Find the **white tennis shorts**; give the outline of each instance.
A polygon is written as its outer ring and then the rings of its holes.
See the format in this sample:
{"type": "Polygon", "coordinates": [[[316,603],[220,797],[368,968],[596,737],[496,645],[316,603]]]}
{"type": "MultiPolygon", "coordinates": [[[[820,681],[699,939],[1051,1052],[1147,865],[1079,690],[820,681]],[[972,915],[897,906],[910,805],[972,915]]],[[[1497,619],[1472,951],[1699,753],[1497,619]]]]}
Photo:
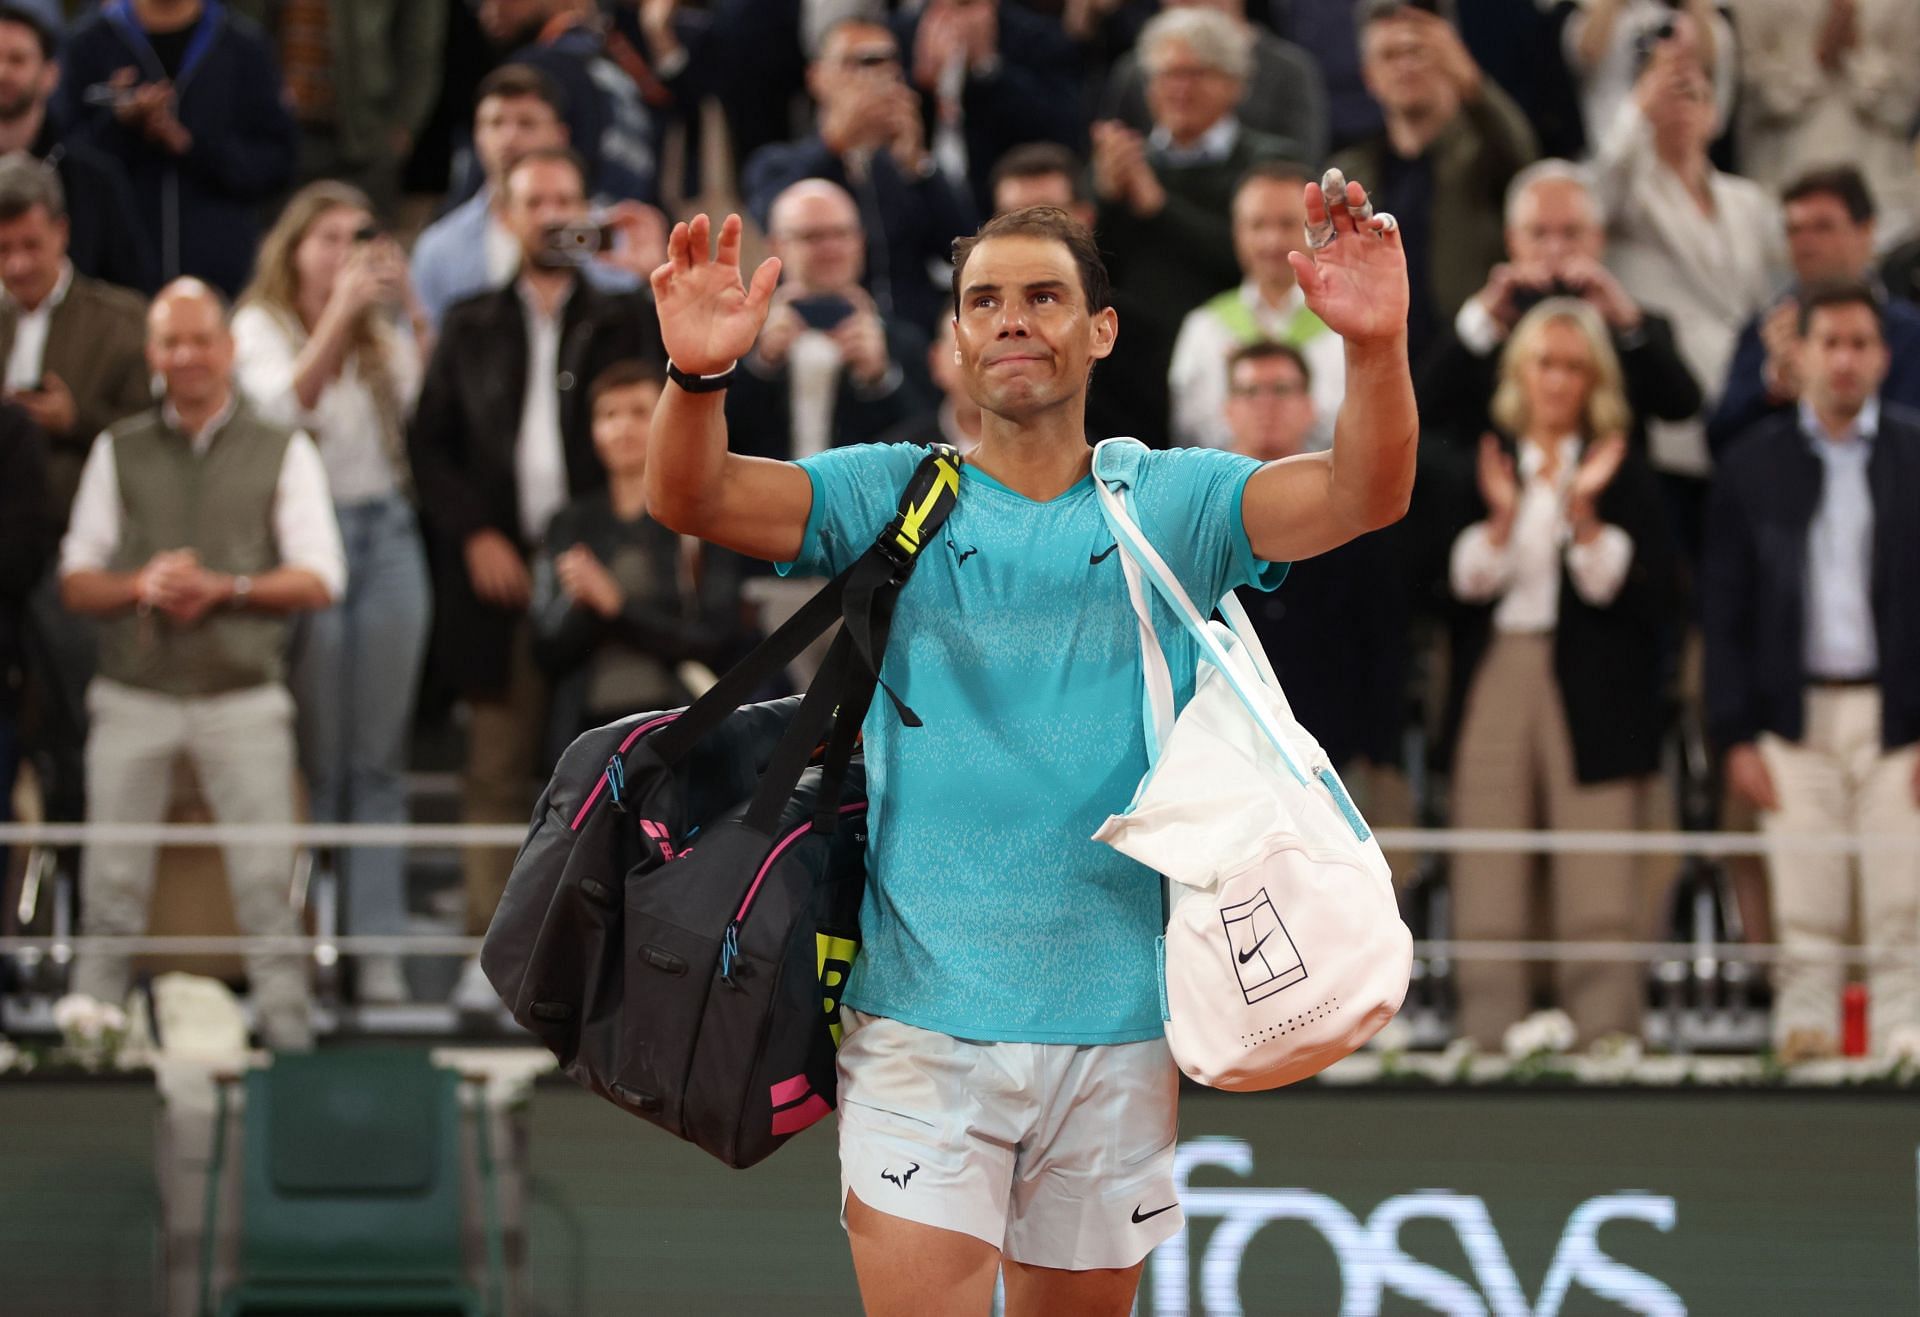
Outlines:
{"type": "Polygon", "coordinates": [[[843,1212],[848,1194],[889,1215],[978,1237],[1018,1263],[1072,1271],[1131,1267],[1182,1227],[1184,1217],[1173,1190],[1178,1073],[1164,1040],[1090,1046],[967,1041],[843,1008],[846,1031],[838,1055],[838,1110],[843,1212]]]}

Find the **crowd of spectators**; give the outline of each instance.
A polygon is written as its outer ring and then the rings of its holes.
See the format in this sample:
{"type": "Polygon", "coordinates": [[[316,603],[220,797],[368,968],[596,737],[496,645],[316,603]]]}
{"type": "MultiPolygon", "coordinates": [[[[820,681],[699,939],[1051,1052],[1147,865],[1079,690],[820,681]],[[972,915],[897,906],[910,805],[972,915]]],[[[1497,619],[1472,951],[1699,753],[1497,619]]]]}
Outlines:
{"type": "MultiPolygon", "coordinates": [[[[1298,712],[1360,786],[1376,823],[1630,831],[1667,816],[1679,733],[1700,727],[1723,764],[1730,809],[1774,838],[1828,828],[1920,835],[1920,412],[1920,19],[1912,0],[893,0],[13,0],[0,5],[0,820],[24,756],[52,818],[156,822],[185,755],[221,821],[291,820],[300,797],[317,821],[404,823],[417,726],[458,708],[463,818],[518,823],[565,738],[596,721],[686,700],[806,589],[650,522],[641,490],[664,356],[647,281],[672,223],[702,204],[737,207],[784,269],[766,326],[726,398],[737,444],[774,459],[875,440],[972,444],[981,416],[952,367],[950,244],[993,213],[1057,205],[1093,227],[1114,277],[1120,342],[1092,380],[1089,431],[1280,458],[1334,444],[1345,356],[1302,298],[1287,256],[1305,246],[1303,185],[1337,166],[1401,222],[1413,291],[1408,337],[1423,419],[1420,483],[1407,521],[1298,568],[1278,594],[1248,601],[1298,712]]],[[[1867,944],[1876,1049],[1920,1043],[1920,853],[1861,866],[1778,845],[1768,854],[1771,928],[1787,947],[1774,1040],[1790,1058],[1829,1054],[1839,1038],[1840,946],[1867,944]]],[[[1657,934],[1644,869],[1622,855],[1458,855],[1450,863],[1454,937],[1637,940],[1657,934]]],[[[1582,960],[1461,962],[1457,1029],[1483,1047],[1538,1003],[1564,1006],[1584,1041],[1639,1029],[1640,967],[1582,960]]],[[[154,875],[152,847],[98,844],[80,863],[83,930],[137,932],[154,875]]],[[[340,851],[349,933],[394,934],[408,927],[404,851],[340,851]]],[[[231,845],[225,863],[243,929],[290,931],[287,847],[231,845]]],[[[299,1047],[310,1033],[299,966],[267,955],[249,963],[268,1039],[299,1047]]],[[[485,930],[512,852],[478,847],[464,858],[469,931],[485,930]]],[[[373,956],[356,967],[362,1001],[407,997],[400,960],[373,956]]],[[[75,982],[101,997],[125,991],[125,959],[88,955],[75,982]]]]}

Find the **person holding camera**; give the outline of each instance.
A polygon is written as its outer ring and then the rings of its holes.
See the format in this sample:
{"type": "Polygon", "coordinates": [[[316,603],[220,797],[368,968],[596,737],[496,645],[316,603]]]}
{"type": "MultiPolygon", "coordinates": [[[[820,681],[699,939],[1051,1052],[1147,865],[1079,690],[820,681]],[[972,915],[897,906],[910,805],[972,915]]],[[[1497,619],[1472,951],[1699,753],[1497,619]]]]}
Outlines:
{"type": "MultiPolygon", "coordinates": [[[[435,571],[435,660],[442,680],[470,704],[468,756],[462,786],[466,822],[523,822],[531,801],[530,776],[545,725],[546,685],[534,664],[527,612],[531,594],[530,559],[557,511],[607,479],[592,443],[588,386],[608,365],[627,358],[661,361],[659,328],[650,293],[604,293],[581,274],[593,248],[612,237],[609,259],[645,279],[639,206],[615,207],[611,236],[589,221],[584,165],[567,149],[547,148],[524,154],[502,179],[502,218],[520,249],[520,273],[509,285],[459,302],[448,312],[426,373],[408,444],[435,571]]],[[[469,932],[484,934],[506,881],[514,854],[500,848],[474,848],[465,855],[469,932]]],[[[470,962],[456,1001],[498,1005],[475,960],[470,962]]]]}
{"type": "MultiPolygon", "coordinates": [[[[404,431],[419,388],[428,321],[414,294],[400,246],[375,228],[371,199],[345,182],[319,181],[296,192],[264,239],[253,278],[233,319],[236,381],[262,417],[309,433],[320,449],[347,558],[347,591],[332,607],[304,616],[295,627],[289,670],[303,770],[316,823],[401,824],[408,820],[405,777],[414,701],[424,660],[431,601],[424,549],[413,505],[404,431]]],[[[407,932],[403,851],[345,847],[335,857],[347,896],[345,930],[354,935],[396,936],[407,932]]],[[[406,992],[397,956],[374,956],[357,961],[360,1000],[403,1001],[406,992]]]]}
{"type": "Polygon", "coordinates": [[[1703,391],[1679,353],[1670,321],[1643,308],[1606,267],[1606,232],[1601,212],[1581,171],[1566,161],[1550,159],[1532,165],[1515,177],[1507,195],[1505,235],[1508,260],[1494,267],[1485,286],[1462,306],[1451,328],[1440,336],[1418,375],[1422,417],[1429,426],[1459,440],[1485,432],[1497,383],[1500,351],[1525,313],[1549,297],[1571,297],[1586,303],[1600,315],[1618,358],[1632,416],[1633,438],[1644,441],[1643,422],[1648,416],[1681,422],[1698,415],[1703,391]]]}
{"type": "Polygon", "coordinates": [[[1724,123],[1733,106],[1738,82],[1735,29],[1716,0],[1580,0],[1572,6],[1561,32],[1563,55],[1578,84],[1581,115],[1589,148],[1597,146],[1625,103],[1633,94],[1638,77],[1654,51],[1664,42],[1675,41],[1686,48],[1709,74],[1717,119],[1724,123]]]}

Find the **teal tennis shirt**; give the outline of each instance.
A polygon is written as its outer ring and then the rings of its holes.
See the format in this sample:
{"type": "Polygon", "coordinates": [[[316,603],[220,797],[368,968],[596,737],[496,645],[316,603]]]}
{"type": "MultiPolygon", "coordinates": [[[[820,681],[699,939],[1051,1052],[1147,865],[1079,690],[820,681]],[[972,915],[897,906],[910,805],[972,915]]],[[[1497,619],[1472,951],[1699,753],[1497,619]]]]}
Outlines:
{"type": "MultiPolygon", "coordinates": [[[[1082,1044],[1134,1042],[1162,1035],[1154,944],[1163,927],[1160,877],[1091,837],[1109,815],[1126,808],[1147,768],[1139,639],[1115,543],[1101,516],[1090,475],[1050,502],[1028,500],[969,465],[963,468],[958,506],[923,555],[899,601],[882,675],[925,724],[907,728],[882,694],[863,726],[869,801],[869,879],[860,918],[863,944],[843,1000],[860,1011],[965,1039],[1082,1044]]],[[[1239,509],[1255,460],[1214,450],[1184,449],[1145,455],[1134,487],[1141,526],[1202,608],[1238,585],[1277,586],[1286,567],[1255,560],[1239,509]]],[[[781,573],[836,575],[878,538],[925,447],[865,445],[832,449],[803,461],[814,497],[800,556],[781,573]]],[[[1192,692],[1197,647],[1157,598],[1155,622],[1183,703],[1192,692]]]]}

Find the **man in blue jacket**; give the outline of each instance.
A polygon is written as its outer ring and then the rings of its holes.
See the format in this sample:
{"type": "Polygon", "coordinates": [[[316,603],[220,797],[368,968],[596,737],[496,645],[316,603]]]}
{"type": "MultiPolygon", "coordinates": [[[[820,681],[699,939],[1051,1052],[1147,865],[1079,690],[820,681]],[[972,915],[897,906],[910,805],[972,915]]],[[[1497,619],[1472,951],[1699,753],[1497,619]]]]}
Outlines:
{"type": "Polygon", "coordinates": [[[146,232],[157,242],[162,280],[193,274],[234,297],[249,279],[259,235],[258,208],[291,184],[297,158],[297,128],[284,102],[282,83],[271,49],[258,29],[219,0],[112,0],[76,27],[65,49],[60,94],[61,116],[75,138],[111,155],[126,167],[146,232]]]}

